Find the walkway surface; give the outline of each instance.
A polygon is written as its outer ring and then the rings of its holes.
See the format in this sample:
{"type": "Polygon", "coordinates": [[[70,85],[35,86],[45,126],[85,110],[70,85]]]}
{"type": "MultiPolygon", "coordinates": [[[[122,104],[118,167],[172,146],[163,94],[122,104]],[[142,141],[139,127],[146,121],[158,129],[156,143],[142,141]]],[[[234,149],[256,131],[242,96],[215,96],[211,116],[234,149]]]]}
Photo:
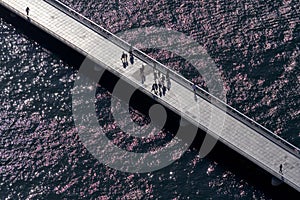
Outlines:
{"type": "MultiPolygon", "coordinates": [[[[276,142],[274,138],[269,138],[242,120],[233,116],[197,95],[198,100],[196,102],[193,90],[184,86],[171,78],[171,89],[162,97],[157,100],[166,105],[171,109],[181,114],[192,123],[206,130],[221,141],[258,165],[276,177],[282,180],[300,192],[300,160],[299,156],[276,142]],[[207,120],[211,118],[211,111],[216,114],[214,120],[207,120]],[[280,164],[283,164],[282,173],[278,172],[280,164]],[[216,129],[216,127],[222,127],[222,131],[216,129]]],[[[56,37],[60,40],[85,54],[89,54],[109,67],[111,72],[118,72],[128,79],[129,83],[137,84],[144,89],[146,93],[150,94],[153,82],[153,68],[148,64],[136,58],[133,67],[129,62],[129,66],[124,70],[120,58],[124,49],[106,39],[96,32],[45,1],[41,0],[1,0],[0,4],[8,8],[13,12],[25,18],[26,14],[25,8],[29,5],[30,9],[29,15],[32,23],[56,37]],[[144,63],[145,67],[145,74],[146,80],[144,84],[141,83],[140,68],[144,63]]]]}

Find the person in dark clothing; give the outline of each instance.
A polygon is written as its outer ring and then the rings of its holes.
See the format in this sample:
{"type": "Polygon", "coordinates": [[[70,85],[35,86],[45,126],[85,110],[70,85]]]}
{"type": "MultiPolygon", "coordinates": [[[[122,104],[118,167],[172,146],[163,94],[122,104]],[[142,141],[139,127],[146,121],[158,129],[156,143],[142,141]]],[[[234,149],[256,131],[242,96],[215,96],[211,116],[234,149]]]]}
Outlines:
{"type": "Polygon", "coordinates": [[[195,82],[192,86],[192,88],[195,94],[196,90],[196,85],[195,82]]]}
{"type": "Polygon", "coordinates": [[[133,66],[134,62],[134,58],[133,53],[131,50],[129,53],[130,58],[130,62],[133,66]]]}
{"type": "Polygon", "coordinates": [[[165,86],[163,84],[162,90],[162,94],[164,97],[166,93],[166,89],[167,90],[165,86]]]}
{"type": "Polygon", "coordinates": [[[29,11],[30,11],[29,7],[26,7],[26,13],[28,17],[29,15],[29,11]]]}
{"type": "Polygon", "coordinates": [[[281,163],[279,167],[279,171],[282,175],[283,171],[282,170],[283,166],[281,163]]]}
{"type": "Polygon", "coordinates": [[[134,62],[134,57],[132,56],[130,56],[130,62],[133,66],[134,62]]]}
{"type": "Polygon", "coordinates": [[[158,91],[158,86],[156,82],[152,85],[152,87],[151,91],[153,91],[157,96],[158,92],[157,89],[158,91]]]}
{"type": "Polygon", "coordinates": [[[155,91],[155,87],[153,83],[151,91],[155,91]]]}
{"type": "Polygon", "coordinates": [[[154,85],[154,89],[157,90],[158,88],[158,86],[156,82],[152,85],[154,85]]]}
{"type": "Polygon", "coordinates": [[[121,57],[122,63],[124,68],[126,68],[128,65],[127,59],[127,55],[124,51],[121,57]]]}
{"type": "Polygon", "coordinates": [[[124,64],[125,61],[125,57],[126,55],[123,51],[121,58],[121,59],[124,64]]]}
{"type": "Polygon", "coordinates": [[[126,69],[127,65],[127,63],[125,62],[123,62],[123,68],[126,69]]]}

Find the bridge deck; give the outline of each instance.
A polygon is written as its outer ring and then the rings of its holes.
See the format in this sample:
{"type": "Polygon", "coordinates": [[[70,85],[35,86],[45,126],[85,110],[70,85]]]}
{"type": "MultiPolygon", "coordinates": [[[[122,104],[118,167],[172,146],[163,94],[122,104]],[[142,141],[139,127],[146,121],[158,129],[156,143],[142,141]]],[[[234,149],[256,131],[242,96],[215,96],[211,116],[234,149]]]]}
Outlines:
{"type": "MultiPolygon", "coordinates": [[[[276,177],[282,180],[300,192],[300,158],[271,140],[264,136],[254,129],[205,100],[198,96],[198,101],[194,101],[194,92],[176,81],[171,80],[171,90],[166,93],[166,96],[157,99],[175,111],[182,112],[187,119],[201,127],[208,129],[208,131],[227,145],[254,162],[261,167],[276,177]],[[210,117],[210,111],[213,111],[221,120],[224,116],[225,121],[219,120],[214,120],[210,123],[223,123],[221,124],[213,124],[217,127],[223,127],[223,131],[214,131],[208,122],[210,117]],[[283,163],[283,174],[279,174],[279,165],[283,163]]],[[[30,18],[32,23],[61,40],[65,43],[80,51],[84,54],[89,54],[96,58],[109,67],[112,72],[119,72],[130,81],[142,87],[150,93],[153,82],[153,71],[151,66],[136,58],[133,66],[129,65],[127,69],[122,68],[120,57],[124,50],[81,23],[60,10],[41,0],[2,0],[0,3],[15,13],[25,18],[26,14],[25,10],[26,6],[30,6],[30,18]],[[140,67],[143,63],[146,67],[145,72],[146,78],[146,82],[141,85],[140,71],[140,67]]]]}

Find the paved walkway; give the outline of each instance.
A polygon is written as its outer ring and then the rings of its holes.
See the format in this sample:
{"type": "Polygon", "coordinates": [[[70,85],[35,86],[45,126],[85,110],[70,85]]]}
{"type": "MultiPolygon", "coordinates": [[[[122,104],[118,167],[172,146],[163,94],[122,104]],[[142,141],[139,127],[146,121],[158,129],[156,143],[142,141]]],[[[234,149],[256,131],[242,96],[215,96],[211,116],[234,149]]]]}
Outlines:
{"type": "MultiPolygon", "coordinates": [[[[161,102],[177,112],[181,112],[181,114],[191,122],[204,129],[227,145],[246,157],[276,177],[282,180],[300,192],[300,159],[271,140],[265,137],[250,127],[198,96],[195,102],[193,91],[172,80],[171,81],[171,90],[166,93],[166,96],[157,99],[161,102]],[[283,173],[278,172],[280,164],[283,164],[283,173]]],[[[146,93],[150,94],[153,82],[153,69],[148,65],[140,60],[135,59],[134,65],[129,64],[128,68],[124,69],[120,59],[124,50],[106,39],[97,33],[71,17],[42,0],[2,0],[0,3],[11,8],[16,13],[26,18],[26,13],[25,9],[28,5],[31,8],[29,14],[31,22],[44,29],[62,41],[85,54],[91,55],[109,67],[112,72],[118,72],[128,79],[129,83],[134,83],[145,89],[146,93]],[[141,83],[140,70],[143,63],[145,66],[145,72],[146,80],[144,84],[141,83]]]]}

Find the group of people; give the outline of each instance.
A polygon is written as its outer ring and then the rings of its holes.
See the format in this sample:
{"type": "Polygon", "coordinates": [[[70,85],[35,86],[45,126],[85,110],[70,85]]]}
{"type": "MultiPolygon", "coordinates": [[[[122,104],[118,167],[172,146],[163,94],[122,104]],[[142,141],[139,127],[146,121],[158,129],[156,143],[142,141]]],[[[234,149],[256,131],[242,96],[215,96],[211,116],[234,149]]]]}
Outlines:
{"type": "MultiPolygon", "coordinates": [[[[166,95],[166,92],[170,90],[171,86],[171,81],[169,75],[169,71],[167,71],[166,75],[162,75],[160,71],[156,69],[156,65],[154,64],[153,70],[154,78],[154,82],[152,86],[151,92],[153,92],[156,96],[160,96],[161,97],[166,95]]],[[[124,52],[123,51],[121,58],[122,64],[124,69],[125,68],[126,69],[129,64],[128,63],[128,55],[124,52]]],[[[144,72],[145,68],[145,67],[143,64],[142,67],[140,69],[140,75],[142,84],[144,84],[146,80],[146,77],[144,72]]],[[[132,66],[134,63],[134,58],[133,53],[131,48],[129,51],[129,60],[132,66]]]]}
{"type": "Polygon", "coordinates": [[[171,86],[171,82],[170,79],[168,70],[166,76],[162,75],[161,75],[160,71],[156,70],[156,68],[154,65],[154,71],[153,69],[154,77],[154,82],[152,86],[151,92],[152,92],[156,95],[161,97],[166,95],[166,92],[170,90],[171,86]]]}
{"type": "MultiPolygon", "coordinates": [[[[124,51],[121,57],[121,59],[123,67],[124,68],[126,69],[129,64],[128,63],[128,56],[124,51]]],[[[130,56],[129,60],[132,66],[134,63],[134,58],[132,50],[130,50],[129,53],[129,58],[130,56]]]]}

